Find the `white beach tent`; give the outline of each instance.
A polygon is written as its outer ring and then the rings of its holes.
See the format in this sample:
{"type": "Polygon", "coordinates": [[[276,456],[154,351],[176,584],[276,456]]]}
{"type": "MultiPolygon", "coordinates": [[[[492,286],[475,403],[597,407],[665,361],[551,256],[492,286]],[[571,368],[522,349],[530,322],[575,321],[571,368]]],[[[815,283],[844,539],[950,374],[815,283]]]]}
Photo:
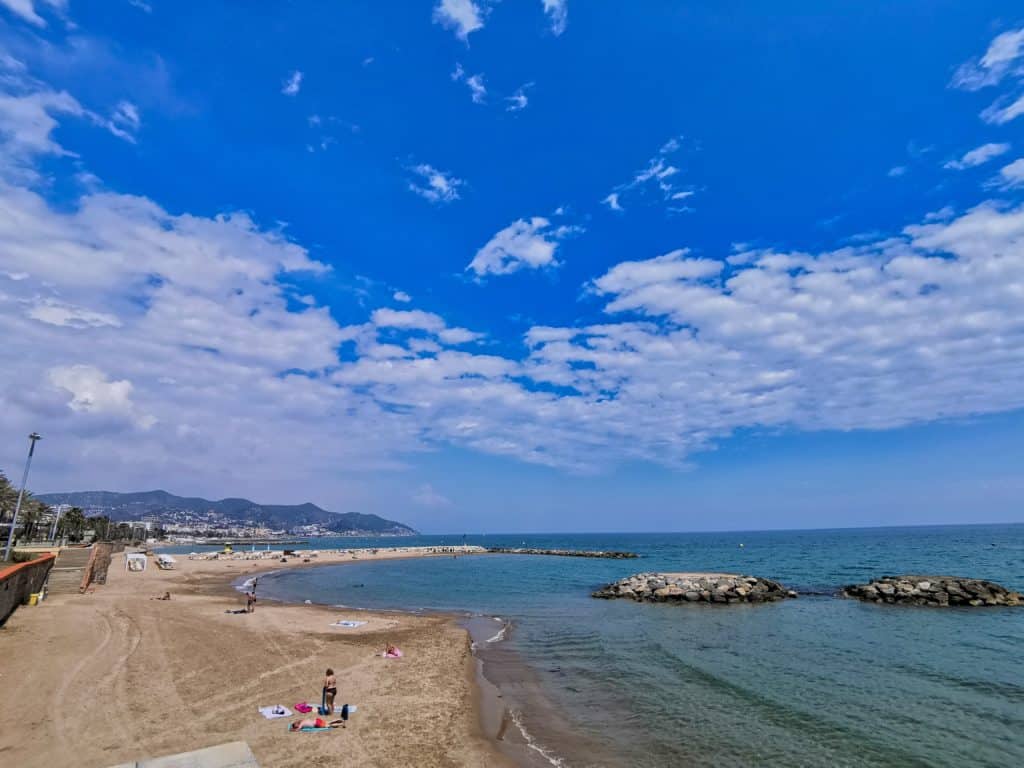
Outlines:
{"type": "Polygon", "coordinates": [[[125,563],[126,571],[142,572],[146,570],[147,563],[147,559],[144,553],[125,553],[126,562],[125,563]]]}

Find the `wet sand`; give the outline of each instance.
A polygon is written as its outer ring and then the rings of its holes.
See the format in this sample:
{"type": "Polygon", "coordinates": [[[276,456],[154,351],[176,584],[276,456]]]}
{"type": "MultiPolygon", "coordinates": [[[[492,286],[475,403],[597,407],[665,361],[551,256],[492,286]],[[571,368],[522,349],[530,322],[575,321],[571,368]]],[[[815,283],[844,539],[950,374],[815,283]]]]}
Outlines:
{"type": "MultiPolygon", "coordinates": [[[[157,571],[152,560],[144,573],[125,573],[122,558],[116,557],[106,583],[83,595],[55,595],[37,607],[21,607],[0,632],[0,764],[35,768],[69,765],[96,768],[238,740],[247,741],[262,766],[510,766],[514,764],[483,731],[480,714],[483,695],[476,683],[477,666],[466,631],[451,618],[259,602],[255,614],[226,613],[244,607],[244,597],[230,586],[232,581],[267,570],[308,565],[294,557],[286,564],[269,561],[194,560],[175,555],[179,565],[175,571],[157,571]],[[337,702],[359,705],[345,730],[296,734],[286,732],[288,719],[267,721],[257,713],[258,706],[320,701],[322,673],[332,666],[340,683],[337,702]],[[386,641],[403,648],[403,660],[386,660],[378,656],[386,641]],[[369,622],[355,630],[328,626],[341,617],[369,622]],[[170,590],[170,602],[150,599],[170,590]]],[[[346,558],[321,555],[312,562],[339,562],[346,558]]],[[[416,556],[416,553],[380,553],[381,557],[416,556]]]]}

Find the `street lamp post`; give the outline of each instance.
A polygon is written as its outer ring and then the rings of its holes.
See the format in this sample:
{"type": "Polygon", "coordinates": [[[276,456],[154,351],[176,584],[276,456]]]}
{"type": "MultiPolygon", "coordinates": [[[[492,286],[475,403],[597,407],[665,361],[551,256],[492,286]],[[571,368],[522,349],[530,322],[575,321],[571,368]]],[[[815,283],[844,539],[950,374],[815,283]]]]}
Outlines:
{"type": "Polygon", "coordinates": [[[70,505],[58,504],[56,508],[49,539],[51,542],[55,541],[56,533],[60,517],[66,507],[70,505]]]}
{"type": "Polygon", "coordinates": [[[14,512],[14,516],[11,522],[4,555],[5,562],[10,559],[17,521],[24,495],[26,490],[27,480],[36,442],[42,438],[38,433],[34,432],[29,435],[30,445],[22,480],[21,487],[16,504],[14,512]]]}

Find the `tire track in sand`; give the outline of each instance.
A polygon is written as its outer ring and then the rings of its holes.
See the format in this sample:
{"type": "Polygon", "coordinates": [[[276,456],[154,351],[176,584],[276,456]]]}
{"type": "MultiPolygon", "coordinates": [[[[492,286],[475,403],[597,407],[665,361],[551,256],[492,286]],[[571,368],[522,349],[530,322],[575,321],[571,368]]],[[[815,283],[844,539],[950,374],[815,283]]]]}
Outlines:
{"type": "Polygon", "coordinates": [[[67,706],[69,692],[75,680],[90,663],[101,655],[113,637],[113,629],[110,621],[104,613],[100,612],[99,617],[102,621],[102,638],[95,648],[87,655],[83,656],[65,677],[53,694],[51,710],[56,735],[63,748],[69,747],[65,732],[66,719],[65,712],[76,712],[81,710],[77,707],[71,707],[67,706]]]}

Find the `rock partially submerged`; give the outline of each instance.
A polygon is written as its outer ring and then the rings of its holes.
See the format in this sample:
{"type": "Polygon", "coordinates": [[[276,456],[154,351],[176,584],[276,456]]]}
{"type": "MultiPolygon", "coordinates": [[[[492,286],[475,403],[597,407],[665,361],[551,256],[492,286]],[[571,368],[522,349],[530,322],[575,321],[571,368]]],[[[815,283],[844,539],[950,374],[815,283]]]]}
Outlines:
{"type": "Polygon", "coordinates": [[[772,602],[797,597],[797,593],[772,580],[751,576],[717,573],[640,573],[610,584],[593,593],[592,597],[605,599],[624,598],[648,602],[703,603],[727,604],[772,602]]]}
{"type": "Polygon", "coordinates": [[[866,584],[845,586],[842,591],[842,596],[878,603],[903,604],[940,607],[957,606],[979,607],[1008,606],[1019,606],[1024,604],[1024,596],[991,581],[949,576],[901,575],[897,576],[884,576],[866,584]]]}

